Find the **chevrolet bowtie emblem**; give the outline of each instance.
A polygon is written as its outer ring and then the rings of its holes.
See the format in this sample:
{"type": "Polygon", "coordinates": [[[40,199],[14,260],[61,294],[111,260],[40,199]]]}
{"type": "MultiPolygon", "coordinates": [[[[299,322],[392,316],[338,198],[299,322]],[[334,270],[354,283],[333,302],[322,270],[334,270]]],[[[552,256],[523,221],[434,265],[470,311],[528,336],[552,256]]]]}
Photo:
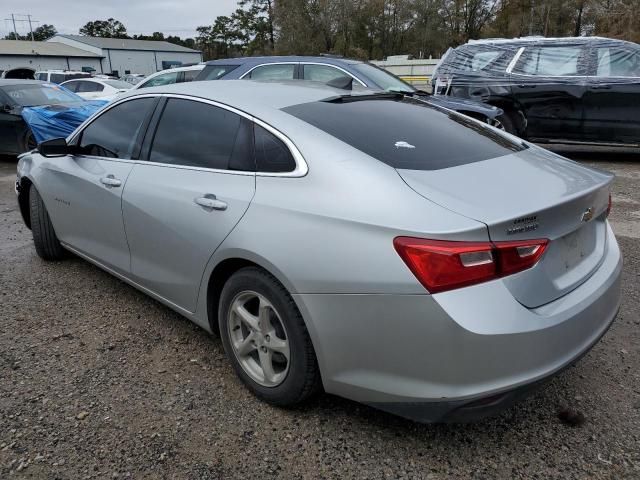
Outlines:
{"type": "Polygon", "coordinates": [[[594,215],[594,211],[593,207],[588,207],[590,208],[586,209],[582,215],[581,220],[582,222],[586,222],[590,221],[593,217],[594,215]]]}

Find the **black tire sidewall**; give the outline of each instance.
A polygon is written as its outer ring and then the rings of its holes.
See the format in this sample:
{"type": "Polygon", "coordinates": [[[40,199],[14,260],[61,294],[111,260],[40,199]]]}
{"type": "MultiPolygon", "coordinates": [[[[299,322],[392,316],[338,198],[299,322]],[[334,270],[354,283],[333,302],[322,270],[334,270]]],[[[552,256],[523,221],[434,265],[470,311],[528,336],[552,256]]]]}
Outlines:
{"type": "Polygon", "coordinates": [[[496,118],[501,122],[503,127],[506,132],[511,134],[520,136],[521,134],[516,126],[516,123],[513,112],[506,110],[505,109],[503,114],[496,118]]]}
{"type": "Polygon", "coordinates": [[[271,404],[282,406],[290,406],[300,402],[308,395],[309,372],[318,366],[309,364],[309,356],[307,352],[310,342],[308,335],[301,316],[291,297],[283,286],[269,274],[257,268],[250,267],[238,271],[226,283],[221,294],[218,315],[220,334],[226,354],[240,379],[255,395],[271,404]],[[290,349],[289,370],[285,379],[282,383],[274,387],[265,387],[255,382],[242,368],[233,350],[229,336],[227,320],[232,301],[240,292],[251,291],[261,294],[269,300],[278,312],[286,330],[290,349]]]}

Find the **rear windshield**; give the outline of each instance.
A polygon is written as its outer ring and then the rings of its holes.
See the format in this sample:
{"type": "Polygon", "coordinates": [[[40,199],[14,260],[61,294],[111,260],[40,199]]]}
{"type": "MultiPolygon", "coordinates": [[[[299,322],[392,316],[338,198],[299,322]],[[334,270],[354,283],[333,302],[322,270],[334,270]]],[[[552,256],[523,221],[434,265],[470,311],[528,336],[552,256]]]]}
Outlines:
{"type": "Polygon", "coordinates": [[[398,169],[427,170],[437,170],[472,163],[506,155],[526,148],[523,144],[514,142],[497,132],[465,116],[448,111],[419,100],[404,97],[395,99],[364,99],[353,101],[334,102],[324,101],[295,105],[282,110],[322,130],[378,160],[398,169]]]}
{"type": "Polygon", "coordinates": [[[236,68],[240,65],[207,65],[200,73],[196,78],[196,80],[215,80],[219,79],[223,77],[236,68]]]}
{"type": "Polygon", "coordinates": [[[79,103],[85,100],[63,87],[52,84],[17,84],[0,87],[18,106],[29,106],[52,105],[65,103],[79,103]]]}

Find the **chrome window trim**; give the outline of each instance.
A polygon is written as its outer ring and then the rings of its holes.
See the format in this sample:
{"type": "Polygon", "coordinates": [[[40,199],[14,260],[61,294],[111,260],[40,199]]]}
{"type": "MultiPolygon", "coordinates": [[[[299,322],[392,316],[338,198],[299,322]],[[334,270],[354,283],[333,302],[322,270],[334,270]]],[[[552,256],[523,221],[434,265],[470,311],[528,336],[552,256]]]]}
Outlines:
{"type": "MultiPolygon", "coordinates": [[[[343,68],[338,66],[326,63],[320,62],[299,61],[297,62],[279,62],[263,63],[255,66],[240,76],[239,79],[244,79],[248,75],[254,70],[260,67],[272,65],[315,65],[324,66],[337,69],[341,71],[352,78],[360,84],[361,86],[366,88],[367,86],[364,82],[343,68]]],[[[304,80],[303,78],[298,80],[304,80]]]]}
{"type": "Polygon", "coordinates": [[[284,177],[297,178],[306,176],[309,170],[306,161],[296,146],[286,135],[267,123],[243,111],[225,104],[209,99],[183,94],[146,93],[126,97],[113,102],[96,112],[81,124],[67,139],[67,143],[72,142],[97,118],[111,109],[125,102],[143,98],[156,97],[175,98],[200,102],[224,109],[247,119],[261,126],[278,138],[286,145],[294,159],[296,166],[292,172],[250,172],[172,164],[168,164],[138,159],[123,159],[85,155],[81,157],[141,164],[145,164],[200,171],[239,175],[252,175],[264,177],[284,177]]]}

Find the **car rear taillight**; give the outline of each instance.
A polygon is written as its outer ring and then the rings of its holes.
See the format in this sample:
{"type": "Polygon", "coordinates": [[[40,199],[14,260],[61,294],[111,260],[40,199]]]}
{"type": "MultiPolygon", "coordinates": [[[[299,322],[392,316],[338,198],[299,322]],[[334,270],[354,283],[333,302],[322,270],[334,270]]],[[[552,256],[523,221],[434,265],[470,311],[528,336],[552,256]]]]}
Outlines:
{"type": "Polygon", "coordinates": [[[607,210],[606,211],[606,216],[607,218],[610,214],[612,207],[612,198],[611,193],[609,193],[607,210]]]}
{"type": "Polygon", "coordinates": [[[464,287],[513,274],[531,268],[539,261],[547,246],[548,240],[544,239],[498,242],[462,242],[435,240],[407,237],[396,237],[393,245],[400,256],[420,282],[429,292],[434,293],[464,287]]]}

